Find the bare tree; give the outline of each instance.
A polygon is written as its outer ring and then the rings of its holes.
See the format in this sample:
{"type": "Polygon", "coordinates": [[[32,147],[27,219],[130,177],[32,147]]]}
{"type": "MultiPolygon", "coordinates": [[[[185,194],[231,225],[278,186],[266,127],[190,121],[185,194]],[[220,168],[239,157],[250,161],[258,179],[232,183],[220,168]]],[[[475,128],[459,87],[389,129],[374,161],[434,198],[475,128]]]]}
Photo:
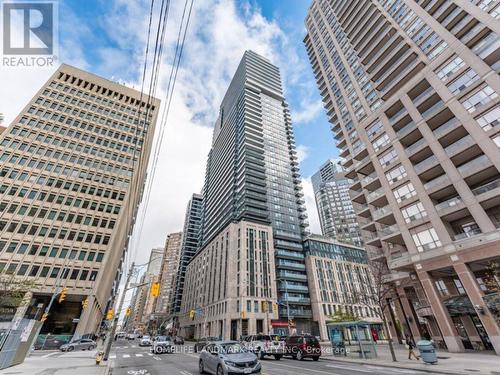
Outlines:
{"type": "Polygon", "coordinates": [[[360,304],[365,306],[371,311],[373,315],[377,317],[382,321],[383,327],[388,337],[388,344],[393,362],[397,362],[392,339],[389,331],[389,327],[386,315],[389,311],[392,298],[396,295],[395,290],[395,285],[390,279],[391,272],[388,268],[386,262],[376,261],[368,261],[368,275],[358,275],[361,287],[357,287],[352,293],[351,300],[352,303],[360,304]]]}

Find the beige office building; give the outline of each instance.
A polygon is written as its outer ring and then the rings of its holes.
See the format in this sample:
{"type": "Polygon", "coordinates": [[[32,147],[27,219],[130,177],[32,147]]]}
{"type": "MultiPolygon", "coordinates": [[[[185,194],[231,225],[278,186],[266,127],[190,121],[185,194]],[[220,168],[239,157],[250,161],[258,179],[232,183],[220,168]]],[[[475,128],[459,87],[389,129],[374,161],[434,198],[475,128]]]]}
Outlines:
{"type": "Polygon", "coordinates": [[[166,317],[171,314],[174,300],[175,292],[176,278],[179,265],[182,241],[182,232],[178,232],[174,233],[171,233],[167,236],[160,273],[161,288],[155,312],[166,317]]]}
{"type": "Polygon", "coordinates": [[[35,285],[31,302],[27,312],[28,317],[35,317],[40,303],[45,309],[54,291],[67,286],[68,293],[64,303],[54,302],[42,331],[57,334],[83,334],[96,332],[106,311],[111,305],[111,297],[116,294],[122,268],[123,256],[128,246],[127,237],[131,232],[142,191],[160,100],[142,97],[139,92],[67,65],[62,65],[36,94],[0,137],[0,271],[33,281],[35,285]],[[81,302],[88,297],[88,306],[83,312],[81,302]]]}
{"type": "Polygon", "coordinates": [[[393,273],[389,279],[396,286],[398,294],[394,297],[402,307],[397,318],[404,328],[398,335],[412,333],[415,338],[432,336],[436,343],[453,351],[493,349],[500,355],[500,327],[499,282],[493,269],[500,259],[500,135],[499,131],[500,93],[500,8],[496,1],[436,0],[406,1],[384,0],[313,0],[306,19],[307,33],[305,43],[335,138],[349,178],[353,179],[352,194],[367,249],[372,259],[386,262],[393,273]]]}
{"type": "Polygon", "coordinates": [[[276,302],[277,298],[274,258],[273,233],[271,226],[245,221],[241,221],[227,226],[195,255],[187,267],[184,290],[179,319],[181,336],[198,338],[208,336],[214,336],[229,340],[239,339],[240,335],[247,335],[259,333],[270,333],[271,321],[278,318],[278,310],[272,311],[272,301],[276,302]],[[194,311],[194,316],[190,316],[190,311],[194,311]]]}

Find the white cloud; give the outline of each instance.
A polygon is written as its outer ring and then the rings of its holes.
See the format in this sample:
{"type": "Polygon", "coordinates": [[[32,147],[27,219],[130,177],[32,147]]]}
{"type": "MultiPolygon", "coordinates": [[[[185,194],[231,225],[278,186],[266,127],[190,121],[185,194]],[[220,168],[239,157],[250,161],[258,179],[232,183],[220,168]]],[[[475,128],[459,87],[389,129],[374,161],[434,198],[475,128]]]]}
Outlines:
{"type": "Polygon", "coordinates": [[[321,234],[321,230],[318,213],[315,201],[313,188],[312,183],[310,178],[302,178],[302,183],[304,195],[305,205],[308,213],[309,229],[312,233],[321,234]]]}
{"type": "MultiPolygon", "coordinates": [[[[211,145],[212,127],[218,113],[219,105],[244,51],[250,49],[267,57],[281,68],[285,84],[301,86],[300,78],[308,66],[301,62],[287,35],[276,22],[265,19],[258,8],[249,2],[237,8],[235,0],[196,0],[188,33],[181,66],[158,164],[155,180],[140,242],[137,236],[137,225],[134,232],[138,263],[147,260],[151,248],[164,244],[167,234],[182,229],[186,205],[192,193],[202,191],[207,154],[211,145]]],[[[109,14],[100,15],[95,21],[109,34],[102,38],[96,38],[94,48],[89,51],[82,47],[82,40],[93,40],[93,32],[83,19],[77,20],[70,10],[63,7],[60,11],[64,32],[60,47],[61,56],[68,62],[82,68],[115,80],[126,80],[129,86],[139,87],[149,11],[149,1],[115,0],[109,14]],[[101,40],[110,40],[109,45],[101,45],[101,40]]],[[[0,80],[2,87],[0,94],[0,112],[6,113],[6,123],[10,122],[51,74],[53,70],[28,70],[24,71],[0,69],[0,80]]],[[[183,2],[172,2],[166,37],[167,41],[161,72],[161,78],[157,96],[163,100],[177,35],[177,29],[182,11],[183,2]]],[[[319,227],[310,180],[303,179],[311,230],[318,232],[319,227]]],[[[299,112],[294,114],[294,122],[309,122],[321,108],[321,102],[315,103],[304,100],[299,112]]],[[[308,149],[302,146],[299,151],[302,160],[307,157],[308,149]]],[[[304,96],[310,91],[305,87],[304,96]]]]}
{"type": "Polygon", "coordinates": [[[296,148],[297,153],[297,157],[299,164],[303,162],[309,155],[309,149],[307,146],[303,145],[298,145],[296,148]]]}
{"type": "Polygon", "coordinates": [[[292,112],[292,120],[297,124],[310,122],[315,119],[319,115],[323,108],[323,104],[320,99],[312,102],[310,101],[302,101],[299,110],[292,112]]]}

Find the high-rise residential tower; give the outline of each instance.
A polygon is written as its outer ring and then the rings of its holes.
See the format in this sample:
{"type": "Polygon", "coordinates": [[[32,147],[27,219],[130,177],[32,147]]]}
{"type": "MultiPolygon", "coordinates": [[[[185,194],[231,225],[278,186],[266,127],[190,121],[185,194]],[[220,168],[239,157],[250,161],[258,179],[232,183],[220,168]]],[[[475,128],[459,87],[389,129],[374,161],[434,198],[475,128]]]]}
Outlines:
{"type": "Polygon", "coordinates": [[[26,315],[33,317],[41,306],[46,307],[54,293],[64,287],[68,289],[63,303],[54,302],[41,332],[61,334],[76,334],[92,333],[96,331],[111,302],[110,296],[116,294],[124,255],[141,195],[160,101],[142,95],[137,91],[63,64],[42,87],[0,137],[0,271],[33,281],[32,299],[26,315]],[[82,311],[82,301],[88,298],[87,308],[82,311]],[[72,323],[73,319],[79,319],[78,324],[72,323]]]}
{"type": "Polygon", "coordinates": [[[305,44],[341,155],[345,160],[346,176],[352,179],[353,198],[367,249],[372,259],[386,262],[392,272],[386,280],[395,284],[394,306],[403,330],[398,335],[411,334],[415,337],[431,337],[450,351],[493,349],[500,355],[500,313],[496,297],[499,287],[493,269],[500,259],[500,136],[498,127],[500,115],[500,78],[498,74],[500,51],[499,3],[490,1],[440,0],[401,1],[387,0],[314,0],[307,15],[305,44]]]}
{"type": "Polygon", "coordinates": [[[360,229],[350,196],[349,192],[352,181],[345,177],[344,171],[339,160],[327,160],[315,174],[311,177],[316,204],[320,220],[321,229],[324,236],[333,238],[341,242],[348,243],[358,246],[363,245],[360,229]]]}
{"type": "Polygon", "coordinates": [[[176,277],[178,272],[181,250],[182,238],[183,232],[177,232],[175,233],[170,233],[167,237],[165,245],[161,267],[160,277],[161,283],[160,295],[158,299],[158,303],[156,307],[156,312],[167,315],[171,314],[174,301],[175,293],[176,277]]]}
{"type": "Polygon", "coordinates": [[[174,300],[172,304],[172,313],[177,314],[180,310],[184,286],[186,269],[188,264],[199,248],[201,231],[202,211],[203,196],[200,194],[193,194],[188,204],[185,217],[184,223],[179,266],[177,270],[174,300]]]}
{"type": "MultiPolygon", "coordinates": [[[[212,146],[208,159],[203,196],[203,216],[201,249],[191,262],[186,275],[187,281],[191,265],[200,263],[198,259],[212,253],[217,261],[227,261],[234,289],[229,289],[227,309],[222,311],[216,306],[219,316],[210,315],[211,319],[220,319],[225,337],[233,337],[236,330],[242,334],[253,332],[258,328],[268,333],[270,323],[277,327],[287,326],[286,307],[287,303],[299,329],[311,331],[310,322],[312,315],[310,310],[302,241],[307,224],[292,126],[288,106],[283,95],[279,69],[266,59],[251,51],[246,51],[240,63],[222,102],[214,130],[212,146]],[[281,305],[279,312],[284,321],[270,321],[263,324],[266,314],[263,308],[266,301],[276,300],[276,287],[281,305]],[[227,257],[216,250],[222,240],[223,248],[237,243],[240,250],[230,247],[227,257]],[[239,239],[231,238],[238,233],[239,239]]],[[[204,309],[205,303],[217,303],[222,296],[200,297],[204,289],[197,290],[191,286],[191,292],[196,295],[183,296],[184,309],[204,309]]],[[[212,326],[220,333],[218,321],[212,326]]],[[[189,275],[194,282],[197,275],[189,275]]],[[[197,268],[190,272],[202,272],[197,268]]],[[[200,335],[206,330],[201,327],[200,335]]]]}

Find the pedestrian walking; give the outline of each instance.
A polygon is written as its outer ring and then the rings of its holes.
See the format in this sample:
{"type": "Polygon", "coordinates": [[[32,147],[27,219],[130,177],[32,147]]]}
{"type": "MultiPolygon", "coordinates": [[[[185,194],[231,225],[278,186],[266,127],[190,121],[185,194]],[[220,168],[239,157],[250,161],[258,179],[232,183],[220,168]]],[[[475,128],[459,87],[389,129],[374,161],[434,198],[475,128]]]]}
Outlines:
{"type": "Polygon", "coordinates": [[[415,347],[415,344],[413,340],[408,336],[406,336],[406,344],[408,351],[408,359],[411,360],[412,360],[412,355],[416,360],[420,360],[420,359],[416,354],[414,351],[415,347]]]}

